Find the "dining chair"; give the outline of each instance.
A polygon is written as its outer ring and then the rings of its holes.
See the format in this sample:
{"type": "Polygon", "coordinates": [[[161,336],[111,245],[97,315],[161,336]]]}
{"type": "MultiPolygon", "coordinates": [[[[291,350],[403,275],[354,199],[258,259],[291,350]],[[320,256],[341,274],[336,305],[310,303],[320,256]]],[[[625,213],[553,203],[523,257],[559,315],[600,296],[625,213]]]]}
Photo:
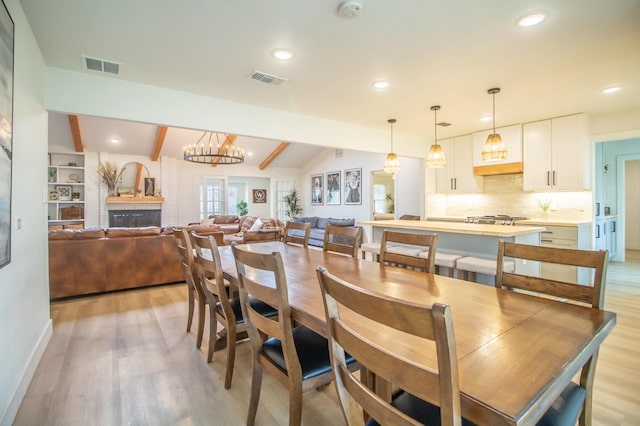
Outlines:
{"type": "Polygon", "coordinates": [[[469,424],[461,415],[456,349],[451,308],[447,305],[436,303],[429,307],[409,301],[397,299],[356,286],[333,275],[322,267],[318,267],[317,272],[322,292],[327,321],[332,365],[336,388],[345,418],[349,426],[365,424],[365,413],[373,419],[366,425],[407,425],[430,424],[454,425],[469,424]],[[437,358],[437,369],[414,363],[395,353],[388,342],[373,340],[363,335],[359,330],[392,329],[435,343],[435,351],[437,358]],[[347,352],[372,374],[390,383],[401,390],[389,402],[378,396],[363,380],[364,375],[355,376],[346,367],[344,360],[347,352]]]}
{"type": "Polygon", "coordinates": [[[342,227],[329,224],[326,226],[323,245],[323,251],[344,254],[355,258],[358,257],[358,253],[362,238],[362,227],[342,227]]]}
{"type": "MultiPolygon", "coordinates": [[[[598,309],[603,309],[608,255],[608,250],[594,251],[536,246],[499,241],[498,247],[497,270],[495,286],[528,291],[585,305],[598,309]],[[592,282],[586,285],[521,274],[516,271],[508,271],[503,268],[506,258],[524,260],[528,262],[540,262],[574,266],[592,269],[592,282]]],[[[579,384],[571,382],[563,391],[560,396],[542,418],[538,425],[574,425],[579,417],[580,425],[591,425],[593,384],[598,355],[597,350],[582,368],[579,384]]]]}
{"type": "Polygon", "coordinates": [[[195,261],[191,239],[186,229],[173,227],[173,233],[176,238],[180,264],[182,268],[184,278],[188,288],[188,311],[187,332],[190,332],[193,318],[195,301],[198,305],[198,327],[196,339],[196,347],[200,348],[201,346],[204,328],[206,298],[202,290],[197,267],[195,261]]]}
{"type": "Polygon", "coordinates": [[[311,227],[311,223],[301,223],[292,221],[288,221],[285,226],[283,241],[287,244],[296,244],[301,245],[307,249],[308,245],[311,227]],[[294,230],[294,233],[290,233],[291,230],[294,230]]]}
{"type": "Polygon", "coordinates": [[[236,263],[242,307],[248,327],[252,348],[253,370],[250,401],[247,422],[248,426],[254,424],[260,397],[263,369],[272,374],[289,389],[289,425],[300,425],[302,413],[302,393],[329,383],[333,377],[329,355],[328,342],[324,337],[303,326],[294,327],[288,298],[287,281],[281,254],[276,252],[270,254],[242,250],[237,246],[232,247],[236,263]],[[248,303],[250,295],[276,308],[279,313],[277,317],[266,317],[248,303]]]}
{"type": "Polygon", "coordinates": [[[384,229],[381,243],[380,256],[380,262],[385,264],[419,270],[430,273],[434,273],[435,269],[435,261],[437,241],[437,234],[418,234],[385,230],[384,229]],[[402,245],[394,244],[389,243],[399,243],[402,245]],[[420,256],[421,252],[425,255],[420,256]]]}
{"type": "MultiPolygon", "coordinates": [[[[192,232],[192,236],[195,246],[196,258],[202,290],[210,308],[209,344],[207,361],[211,363],[218,339],[217,328],[218,322],[223,327],[226,337],[227,358],[225,380],[225,389],[229,389],[231,385],[234,367],[236,346],[236,342],[248,338],[246,323],[244,322],[240,305],[240,300],[235,293],[234,288],[224,279],[220,256],[216,240],[213,235],[202,236],[192,232]]],[[[256,309],[270,316],[277,315],[277,311],[270,306],[253,300],[256,309]]]]}

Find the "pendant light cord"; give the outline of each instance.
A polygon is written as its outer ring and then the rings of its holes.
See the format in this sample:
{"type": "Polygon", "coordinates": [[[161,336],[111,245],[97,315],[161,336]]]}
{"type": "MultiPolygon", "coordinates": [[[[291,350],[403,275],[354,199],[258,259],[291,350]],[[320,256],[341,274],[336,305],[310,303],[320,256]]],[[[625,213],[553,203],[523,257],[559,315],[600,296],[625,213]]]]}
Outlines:
{"type": "Polygon", "coordinates": [[[493,134],[495,134],[496,133],[495,128],[495,92],[492,94],[493,98],[493,134]]]}

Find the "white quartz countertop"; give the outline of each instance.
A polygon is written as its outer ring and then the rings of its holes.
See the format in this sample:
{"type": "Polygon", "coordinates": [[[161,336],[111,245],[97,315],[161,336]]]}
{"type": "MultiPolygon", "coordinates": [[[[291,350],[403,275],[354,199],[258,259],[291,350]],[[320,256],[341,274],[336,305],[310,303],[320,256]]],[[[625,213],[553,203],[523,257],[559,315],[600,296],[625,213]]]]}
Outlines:
{"type": "Polygon", "coordinates": [[[482,235],[500,237],[511,237],[543,232],[546,228],[534,226],[515,226],[474,224],[454,222],[428,221],[398,220],[382,220],[380,221],[361,221],[357,224],[376,227],[424,230],[438,232],[444,232],[475,235],[482,235]]]}
{"type": "Polygon", "coordinates": [[[515,225],[534,226],[577,226],[585,224],[588,224],[592,221],[584,220],[578,220],[556,219],[529,219],[525,220],[518,220],[515,225]]]}

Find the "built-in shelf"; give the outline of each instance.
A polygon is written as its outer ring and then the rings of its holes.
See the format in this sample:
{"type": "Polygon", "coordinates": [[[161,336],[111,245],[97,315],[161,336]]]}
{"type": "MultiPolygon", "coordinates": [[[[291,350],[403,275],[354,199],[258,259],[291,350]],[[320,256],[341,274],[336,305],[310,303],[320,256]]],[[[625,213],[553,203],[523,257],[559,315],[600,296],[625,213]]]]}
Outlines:
{"type": "Polygon", "coordinates": [[[145,197],[106,197],[106,203],[164,203],[164,197],[154,197],[149,196],[145,197]]]}

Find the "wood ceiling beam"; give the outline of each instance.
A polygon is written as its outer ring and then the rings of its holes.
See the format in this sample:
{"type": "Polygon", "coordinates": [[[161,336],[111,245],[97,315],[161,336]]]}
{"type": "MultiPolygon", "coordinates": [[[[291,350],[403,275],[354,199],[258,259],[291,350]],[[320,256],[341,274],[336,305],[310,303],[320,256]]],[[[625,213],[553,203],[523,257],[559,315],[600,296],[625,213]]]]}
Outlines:
{"type": "Polygon", "coordinates": [[[153,150],[151,156],[151,161],[158,161],[163,144],[164,143],[168,127],[166,126],[160,126],[157,133],[153,150]]]}
{"type": "MultiPolygon", "coordinates": [[[[224,152],[227,149],[234,143],[237,137],[236,135],[228,135],[222,145],[220,151],[224,152]]],[[[211,164],[212,167],[216,167],[219,162],[219,158],[213,158],[211,164]]]]}
{"type": "Polygon", "coordinates": [[[259,169],[262,170],[266,169],[266,168],[291,144],[287,142],[281,142],[275,150],[268,155],[266,159],[262,161],[263,162],[259,165],[259,169]]]}
{"type": "Polygon", "coordinates": [[[69,125],[70,123],[70,128],[75,150],[77,152],[84,152],[84,148],[80,131],[79,120],[77,115],[68,115],[69,125]]]}
{"type": "Polygon", "coordinates": [[[138,161],[137,166],[134,189],[134,196],[140,196],[136,194],[138,193],[137,192],[140,187],[140,183],[142,176],[142,172],[144,165],[138,161]]]}

